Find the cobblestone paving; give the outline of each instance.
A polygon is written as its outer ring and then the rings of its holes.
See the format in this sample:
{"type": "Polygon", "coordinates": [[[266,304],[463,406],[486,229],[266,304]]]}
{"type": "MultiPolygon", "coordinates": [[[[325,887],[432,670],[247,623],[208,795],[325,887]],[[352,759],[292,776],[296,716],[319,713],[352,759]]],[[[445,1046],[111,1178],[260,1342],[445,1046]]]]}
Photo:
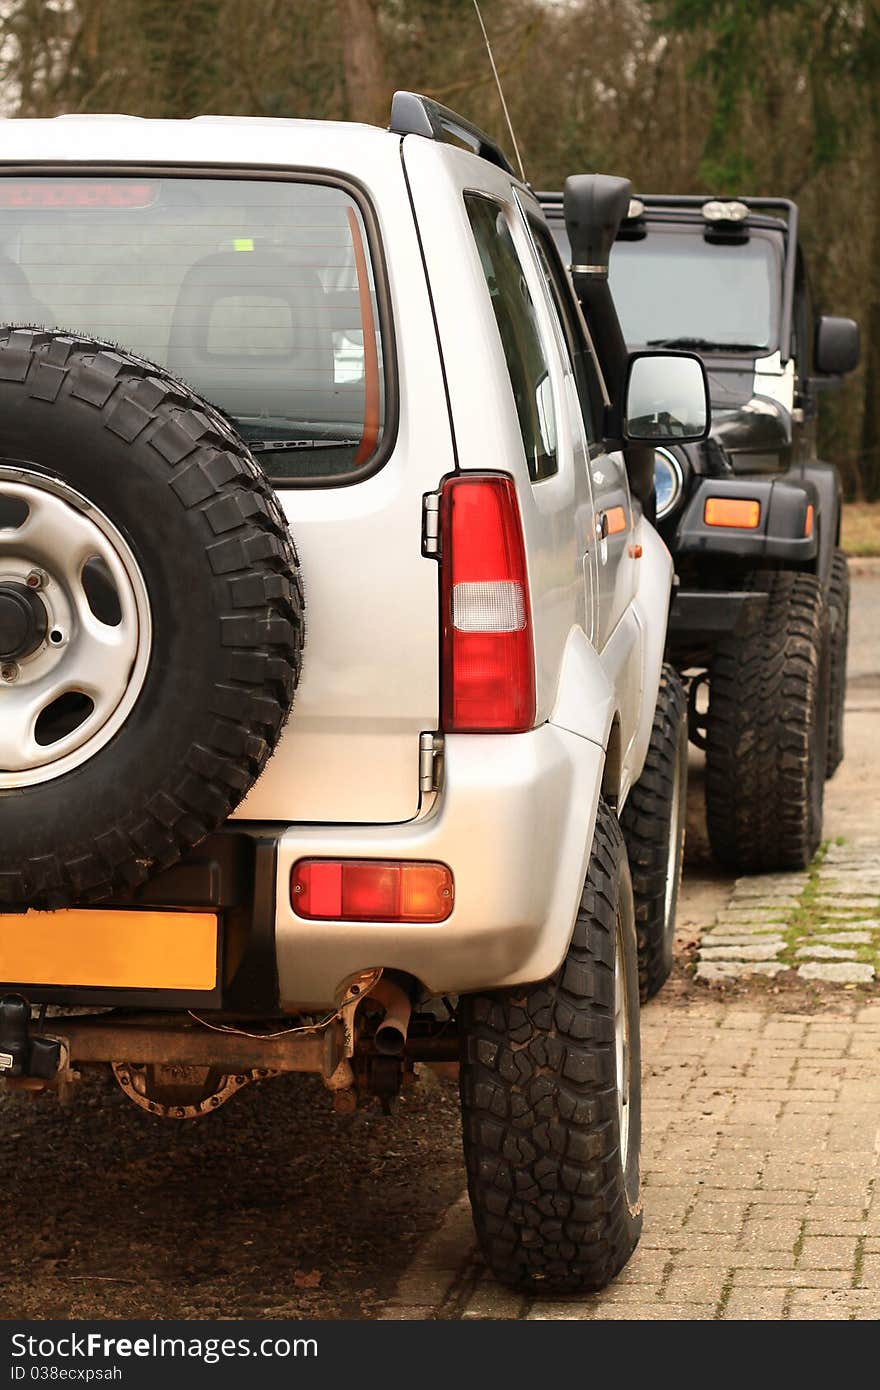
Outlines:
{"type": "Polygon", "coordinates": [[[645,1228],[641,1244],[623,1274],[602,1294],[570,1299],[527,1299],[506,1291],[489,1278],[476,1252],[466,1199],[460,1197],[406,1272],[382,1315],[386,1318],[625,1319],[877,1319],[880,1310],[880,1002],[842,994],[832,1013],[780,1013],[778,1003],[704,998],[672,1008],[656,1000],[643,1011],[645,1228]]]}
{"type": "MultiPolygon", "coordinates": [[[[880,670],[876,615],[880,608],[880,561],[854,563],[844,764],[825,789],[825,824],[829,842],[807,874],[756,877],[730,886],[720,875],[686,871],[679,907],[678,958],[698,947],[697,983],[672,979],[642,1013],[644,1085],[643,1150],[645,1225],[642,1241],[626,1269],[603,1294],[572,1300],[529,1300],[509,1294],[489,1278],[475,1249],[467,1198],[462,1194],[405,1271],[382,1315],[387,1318],[682,1319],[876,1319],[880,1314],[880,801],[876,793],[879,765],[880,670]],[[712,988],[730,980],[736,989],[712,988]]],[[[700,761],[692,759],[688,838],[705,845],[700,761]]]]}
{"type": "Polygon", "coordinates": [[[701,932],[696,978],[711,982],[736,979],[749,974],[776,975],[791,969],[803,980],[821,980],[846,984],[870,984],[876,977],[880,959],[880,839],[839,840],[823,847],[808,873],[768,875],[737,880],[729,905],[718,913],[715,923],[701,932]]]}

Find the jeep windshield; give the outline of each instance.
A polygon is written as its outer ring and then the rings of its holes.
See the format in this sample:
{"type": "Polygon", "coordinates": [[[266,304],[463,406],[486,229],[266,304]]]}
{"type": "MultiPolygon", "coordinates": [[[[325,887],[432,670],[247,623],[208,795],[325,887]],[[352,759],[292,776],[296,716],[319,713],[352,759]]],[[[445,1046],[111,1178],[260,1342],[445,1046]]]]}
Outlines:
{"type": "Polygon", "coordinates": [[[766,354],[776,347],[778,306],[782,272],[779,248],[771,237],[755,233],[742,242],[706,242],[700,228],[651,228],[643,239],[616,241],[611,254],[609,280],[626,340],[631,344],[688,348],[704,352],[766,354]]]}
{"type": "Polygon", "coordinates": [[[0,178],[0,316],[5,323],[38,324],[111,340],[169,369],[230,417],[272,478],[284,482],[360,473],[375,458],[385,435],[385,383],[376,282],[363,213],[350,192],[328,183],[258,178],[68,177],[0,178]]]}

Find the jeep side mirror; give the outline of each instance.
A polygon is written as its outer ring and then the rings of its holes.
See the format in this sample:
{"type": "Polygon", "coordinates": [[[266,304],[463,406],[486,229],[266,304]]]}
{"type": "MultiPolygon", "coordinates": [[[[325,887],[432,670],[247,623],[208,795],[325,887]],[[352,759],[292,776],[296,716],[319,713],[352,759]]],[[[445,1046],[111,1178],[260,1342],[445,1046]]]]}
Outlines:
{"type": "Polygon", "coordinates": [[[710,406],[708,384],[704,364],[696,354],[669,351],[659,352],[634,352],[630,355],[625,388],[622,429],[623,438],[628,441],[650,443],[699,441],[707,437],[710,423],[710,406]]]}
{"type": "Polygon", "coordinates": [[[860,353],[860,337],[858,323],[850,318],[830,316],[818,317],[816,325],[814,351],[814,363],[816,371],[824,375],[843,375],[853,370],[858,364],[860,353]]]}

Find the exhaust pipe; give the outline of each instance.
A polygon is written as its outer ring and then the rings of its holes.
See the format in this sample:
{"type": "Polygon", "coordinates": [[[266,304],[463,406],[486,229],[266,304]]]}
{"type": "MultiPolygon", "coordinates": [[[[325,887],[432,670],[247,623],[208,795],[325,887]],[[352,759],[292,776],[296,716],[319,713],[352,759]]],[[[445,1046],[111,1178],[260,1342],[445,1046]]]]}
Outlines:
{"type": "Polygon", "coordinates": [[[407,987],[410,983],[407,977],[384,974],[371,992],[371,997],[384,1007],[385,1015],[374,1036],[374,1044],[377,1052],[382,1056],[400,1057],[405,1050],[412,1007],[410,994],[407,987]]]}

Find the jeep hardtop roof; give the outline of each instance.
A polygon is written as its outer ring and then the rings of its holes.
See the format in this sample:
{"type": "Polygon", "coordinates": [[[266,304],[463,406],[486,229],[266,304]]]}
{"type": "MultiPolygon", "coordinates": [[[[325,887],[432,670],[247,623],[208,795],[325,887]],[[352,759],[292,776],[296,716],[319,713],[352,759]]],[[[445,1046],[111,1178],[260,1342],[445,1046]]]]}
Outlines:
{"type": "MultiPolygon", "coordinates": [[[[797,205],[790,200],[782,198],[738,196],[734,199],[720,198],[716,195],[682,195],[633,193],[631,206],[642,205],[638,215],[625,218],[621,231],[623,237],[638,222],[648,221],[681,223],[703,228],[707,225],[702,209],[708,202],[734,202],[745,205],[749,211],[747,226],[790,231],[797,233],[797,205]]],[[[563,217],[563,194],[555,191],[541,191],[536,194],[548,217],[559,218],[563,217]]]]}
{"type": "MultiPolygon", "coordinates": [[[[780,347],[784,361],[788,355],[793,313],[798,243],[798,207],[792,200],[767,196],[724,198],[709,194],[691,195],[633,193],[628,215],[622,222],[615,240],[636,241],[645,235],[646,224],[672,226],[701,231],[709,241],[743,240],[751,229],[782,233],[784,265],[779,335],[780,347]],[[708,204],[727,206],[738,205],[748,211],[733,220],[708,220],[703,211],[708,204]]],[[[564,222],[563,195],[561,191],[540,191],[536,195],[550,224],[564,222]]]]}

